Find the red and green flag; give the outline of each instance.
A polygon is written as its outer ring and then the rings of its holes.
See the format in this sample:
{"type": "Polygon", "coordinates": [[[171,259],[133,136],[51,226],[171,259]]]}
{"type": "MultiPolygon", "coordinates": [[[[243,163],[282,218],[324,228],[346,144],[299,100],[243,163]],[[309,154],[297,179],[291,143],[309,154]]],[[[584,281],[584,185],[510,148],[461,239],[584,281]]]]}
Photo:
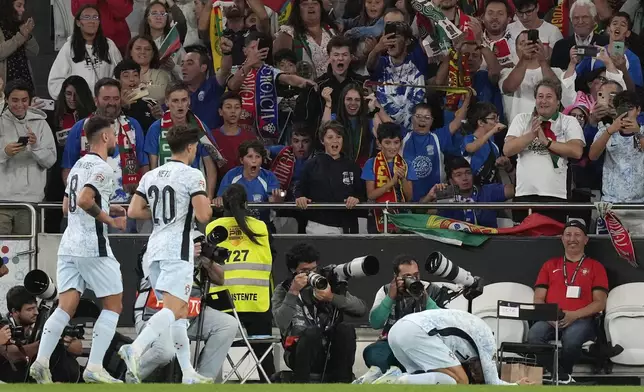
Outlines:
{"type": "Polygon", "coordinates": [[[175,22],[172,27],[164,39],[159,49],[160,57],[161,61],[162,61],[168,58],[178,51],[181,47],[180,35],[177,28],[177,24],[175,22]]]}

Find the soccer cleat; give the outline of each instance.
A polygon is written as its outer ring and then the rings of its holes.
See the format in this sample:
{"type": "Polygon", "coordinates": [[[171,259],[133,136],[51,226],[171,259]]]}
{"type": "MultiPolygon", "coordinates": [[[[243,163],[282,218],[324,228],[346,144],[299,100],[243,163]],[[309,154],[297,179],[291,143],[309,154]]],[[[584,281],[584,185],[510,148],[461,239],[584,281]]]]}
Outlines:
{"type": "Polygon", "coordinates": [[[131,345],[123,345],[119,350],[118,354],[125,363],[130,374],[132,378],[134,384],[140,383],[139,368],[140,356],[136,353],[131,345]]]}
{"type": "Polygon", "coordinates": [[[39,384],[49,384],[53,383],[51,373],[49,368],[38,361],[35,361],[31,366],[29,370],[29,375],[39,384]]]}
{"type": "Polygon", "coordinates": [[[375,366],[372,366],[366,373],[358,378],[351,383],[354,384],[371,384],[376,380],[382,376],[383,374],[379,367],[375,366]]]}
{"type": "Polygon", "coordinates": [[[130,384],[139,384],[140,382],[140,380],[133,375],[129,370],[127,370],[125,376],[125,383],[130,384]]]}
{"type": "Polygon", "coordinates": [[[207,377],[201,375],[196,372],[190,372],[188,373],[183,375],[182,380],[182,384],[212,384],[214,383],[214,379],[207,377]]]}
{"type": "Polygon", "coordinates": [[[86,368],[83,374],[83,378],[86,383],[101,383],[112,384],[123,383],[123,381],[115,378],[110,375],[103,367],[98,371],[91,371],[86,368]]]}
{"type": "Polygon", "coordinates": [[[393,384],[397,383],[398,379],[404,374],[397,366],[391,366],[389,370],[377,379],[371,383],[374,384],[393,384]]]}

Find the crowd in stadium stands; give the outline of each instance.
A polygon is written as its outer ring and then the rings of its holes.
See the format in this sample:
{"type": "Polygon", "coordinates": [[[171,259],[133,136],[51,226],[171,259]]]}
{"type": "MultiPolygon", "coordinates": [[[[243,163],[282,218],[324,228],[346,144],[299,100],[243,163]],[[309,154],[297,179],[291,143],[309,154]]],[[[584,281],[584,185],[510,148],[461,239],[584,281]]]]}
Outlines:
{"type": "MultiPolygon", "coordinates": [[[[209,196],[216,206],[228,185],[238,183],[246,188],[250,202],[296,202],[299,210],[254,211],[276,233],[382,233],[382,212],[352,209],[364,202],[500,202],[510,199],[527,202],[605,201],[614,202],[644,202],[644,182],[638,180],[644,170],[640,108],[640,95],[644,86],[641,61],[644,45],[639,38],[644,21],[644,10],[638,1],[542,0],[369,0],[348,2],[336,0],[294,0],[287,19],[258,0],[235,0],[233,7],[224,8],[225,31],[211,47],[212,0],[178,1],[71,1],[73,31],[58,52],[48,76],[47,91],[36,96],[31,64],[38,60],[39,45],[34,36],[35,21],[25,11],[25,0],[2,0],[5,11],[0,18],[0,77],[4,92],[0,129],[0,169],[3,179],[0,200],[19,202],[61,202],[70,167],[87,152],[83,124],[95,113],[113,118],[119,149],[109,161],[120,181],[112,202],[128,202],[142,173],[165,163],[170,156],[165,134],[174,125],[196,126],[202,131],[201,146],[194,166],[204,171],[209,196]],[[349,211],[323,212],[305,207],[316,202],[344,203],[349,211]],[[445,92],[444,87],[467,87],[470,91],[445,92]]],[[[500,212],[471,209],[436,211],[440,215],[492,227],[520,222],[528,211],[500,212]]],[[[0,212],[0,234],[25,234],[30,226],[26,211],[3,208],[0,212]]],[[[45,230],[59,233],[65,224],[59,211],[47,211],[45,230]]],[[[644,232],[639,213],[619,213],[630,232],[644,232]]],[[[562,210],[539,211],[563,222],[575,212],[562,210]]],[[[605,232],[604,224],[582,214],[594,231],[605,232]]],[[[127,232],[150,232],[130,222],[127,232]]]]}
{"type": "MultiPolygon", "coordinates": [[[[166,134],[175,125],[200,129],[200,142],[193,168],[203,170],[208,197],[217,208],[223,206],[222,194],[235,183],[244,186],[249,202],[291,202],[297,209],[251,211],[274,232],[318,234],[383,233],[382,212],[354,209],[359,203],[414,202],[556,202],[601,200],[612,203],[644,203],[644,117],[640,114],[644,77],[642,73],[644,4],[633,0],[292,0],[288,17],[259,0],[237,0],[223,10],[225,28],[220,37],[210,34],[213,0],[67,0],[72,31],[61,46],[47,78],[47,91],[37,92],[31,64],[38,61],[39,44],[33,34],[36,25],[24,8],[34,7],[35,0],[0,0],[0,170],[0,200],[19,203],[62,202],[71,167],[89,151],[84,123],[95,114],[112,120],[118,148],[108,160],[118,180],[113,203],[129,203],[143,174],[171,160],[166,134]],[[308,209],[309,203],[343,203],[347,209],[337,211],[308,209]]],[[[580,215],[587,223],[568,223],[563,238],[565,256],[545,263],[536,281],[535,302],[558,303],[565,312],[560,378],[567,383],[584,341],[594,338],[594,316],[605,308],[608,285],[603,265],[584,256],[588,229],[605,234],[605,224],[588,213],[580,215]],[[571,278],[554,272],[568,269],[564,260],[579,263],[571,278]]],[[[294,335],[313,351],[320,331],[308,328],[292,332],[290,319],[308,317],[298,293],[307,284],[305,274],[317,268],[317,250],[295,247],[287,258],[294,278],[277,288],[272,311],[283,336],[294,335]]],[[[415,259],[402,257],[394,265],[394,280],[379,291],[370,314],[372,327],[389,329],[403,314],[391,313],[405,277],[420,277],[415,259]]],[[[490,227],[521,222],[527,213],[475,209],[469,203],[466,209],[429,210],[438,215],[490,227]]],[[[0,208],[0,235],[30,233],[31,223],[28,210],[0,208]]],[[[381,376],[393,365],[401,366],[384,340],[365,350],[365,363],[381,376]]],[[[341,333],[340,350],[332,354],[351,362],[336,361],[335,380],[350,382],[355,339],[341,333]]],[[[349,313],[366,314],[365,302],[348,294],[340,299],[329,292],[322,297],[349,313]]],[[[32,297],[16,290],[12,318],[34,317],[32,297]]],[[[301,350],[290,352],[296,380],[309,381],[312,370],[301,350]]],[[[632,234],[644,234],[642,213],[615,211],[632,234]]],[[[528,335],[531,343],[549,342],[553,331],[551,323],[536,323],[528,335]]],[[[66,225],[61,210],[46,211],[45,232],[61,232],[66,225]]],[[[411,312],[436,308],[430,284],[421,303],[403,302],[411,312]]],[[[580,212],[533,209],[562,222],[580,212]]],[[[150,227],[129,220],[126,233],[150,233],[150,227]]],[[[547,359],[538,358],[547,370],[553,370],[547,359]]],[[[5,339],[6,329],[0,329],[0,343],[5,339]]]]}

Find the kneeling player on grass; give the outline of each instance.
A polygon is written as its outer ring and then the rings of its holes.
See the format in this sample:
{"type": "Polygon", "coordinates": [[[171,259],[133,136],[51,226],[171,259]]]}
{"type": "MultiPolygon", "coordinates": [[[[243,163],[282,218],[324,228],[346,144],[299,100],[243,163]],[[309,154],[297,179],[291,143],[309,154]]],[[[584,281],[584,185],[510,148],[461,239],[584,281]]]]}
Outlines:
{"type": "Polygon", "coordinates": [[[107,237],[108,225],[121,230],[125,229],[125,210],[119,206],[110,206],[109,200],[115,188],[114,171],[106,161],[108,156],[112,156],[116,147],[116,138],[110,121],[104,117],[94,116],[85,123],[84,131],[90,146],[90,152],[78,160],[70,172],[63,202],[63,213],[68,216],[68,225],[62,237],[58,251],[57,280],[60,296],[58,306],[45,323],[37,357],[30,369],[30,376],[38,383],[51,383],[50,358],[69,320],[75,313],[83,292],[89,287],[102,301],[103,309],[95,324],[90,355],[82,378],[89,383],[122,383],[112,377],[103,367],[103,359],[114,335],[122,306],[122,280],[119,263],[114,257],[107,237]]]}
{"type": "Polygon", "coordinates": [[[132,344],[122,346],[118,353],[126,364],[130,373],[129,379],[135,382],[140,382],[140,370],[139,365],[141,354],[165,331],[170,328],[176,351],[176,356],[182,371],[182,380],[183,384],[212,383],[213,379],[199,375],[190,363],[190,344],[187,332],[188,301],[193,283],[193,266],[194,250],[191,235],[194,211],[198,221],[204,224],[208,223],[212,215],[212,211],[206,191],[206,183],[201,171],[190,166],[196,155],[199,138],[199,129],[176,126],[168,130],[167,139],[172,155],[170,161],[144,175],[128,209],[128,216],[137,219],[151,219],[153,223],[153,230],[148,241],[146,258],[149,268],[149,276],[152,287],[163,302],[163,309],[151,317],[147,325],[132,344]]]}
{"type": "MultiPolygon", "coordinates": [[[[513,385],[499,379],[494,357],[496,350],[496,341],[491,330],[483,320],[469,313],[460,310],[436,309],[410,314],[398,321],[391,329],[388,336],[390,346],[395,356],[408,372],[404,374],[397,368],[393,367],[377,380],[373,384],[477,384],[513,385]]],[[[532,384],[526,379],[522,379],[516,384],[532,384]]]]}

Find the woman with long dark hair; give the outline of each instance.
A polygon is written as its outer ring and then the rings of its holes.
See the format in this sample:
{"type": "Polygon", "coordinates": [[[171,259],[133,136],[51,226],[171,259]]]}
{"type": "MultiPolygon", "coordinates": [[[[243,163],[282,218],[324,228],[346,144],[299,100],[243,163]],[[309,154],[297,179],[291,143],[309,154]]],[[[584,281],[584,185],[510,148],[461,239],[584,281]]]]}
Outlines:
{"type": "Polygon", "coordinates": [[[150,98],[158,102],[163,102],[165,97],[165,90],[171,80],[170,74],[165,70],[160,68],[161,64],[159,56],[159,51],[153,40],[150,36],[143,35],[132,38],[128,44],[125,55],[125,57],[133,60],[141,67],[140,76],[140,81],[148,90],[150,98]]]}
{"type": "MultiPolygon", "coordinates": [[[[158,49],[161,49],[163,42],[170,31],[172,27],[172,23],[175,22],[181,44],[183,46],[187,32],[187,24],[185,16],[177,4],[171,0],[167,3],[154,0],[146,7],[141,25],[140,32],[140,36],[150,36],[158,49]]],[[[169,57],[161,59],[162,68],[175,74],[176,78],[181,79],[181,68],[180,70],[181,59],[185,52],[182,48],[169,57]]]]}
{"type": "MultiPolygon", "coordinates": [[[[57,154],[57,160],[53,167],[49,169],[45,198],[48,202],[62,202],[65,188],[62,178],[62,162],[65,144],[69,131],[77,121],[87,117],[96,110],[92,93],[87,83],[82,77],[74,75],[67,78],[62,84],[61,91],[56,101],[54,112],[48,112],[47,120],[56,140],[57,154]]],[[[46,210],[45,227],[46,232],[57,233],[61,231],[62,209],[46,210]]]]}
{"type": "Polygon", "coordinates": [[[347,158],[357,163],[361,168],[371,156],[373,151],[373,134],[374,124],[369,112],[369,106],[366,101],[363,88],[359,84],[351,83],[342,90],[339,96],[339,101],[337,113],[332,113],[331,98],[332,89],[326,87],[322,92],[322,97],[326,100],[326,104],[322,119],[323,123],[328,121],[335,120],[342,124],[345,127],[346,135],[344,142],[343,152],[347,158]]]}
{"type": "MultiPolygon", "coordinates": [[[[207,225],[206,236],[210,237],[211,233],[217,234],[221,231],[218,245],[229,250],[230,254],[229,259],[223,267],[225,275],[225,286],[212,288],[210,292],[217,292],[227,289],[230,293],[241,322],[249,335],[272,335],[272,315],[270,305],[272,286],[272,265],[273,257],[270,245],[268,228],[264,222],[252,217],[246,208],[247,198],[247,192],[241,184],[232,184],[222,194],[224,213],[224,217],[216,220],[207,225]],[[228,234],[225,240],[221,241],[224,231],[228,234]]],[[[275,371],[272,354],[268,354],[261,365],[269,378],[275,371]]],[[[257,358],[261,358],[269,347],[269,344],[257,344],[252,346],[257,358]]],[[[264,380],[264,375],[260,373],[260,378],[264,380]]]]}
{"type": "Polygon", "coordinates": [[[98,80],[105,77],[112,77],[115,66],[122,60],[122,56],[114,42],[104,35],[101,27],[99,10],[96,6],[89,4],[84,6],[76,13],[74,29],[72,35],[60,50],[51,68],[48,80],[48,89],[52,98],[56,99],[61,92],[63,81],[72,75],[78,75],[86,80],[91,91],[98,80]]]}
{"type": "Polygon", "coordinates": [[[288,49],[295,51],[298,61],[308,62],[315,70],[314,78],[323,75],[327,70],[329,58],[327,51],[327,45],[332,36],[336,35],[337,26],[324,8],[322,0],[293,0],[292,9],[286,25],[281,26],[273,45],[273,50],[288,49]]]}
{"type": "Polygon", "coordinates": [[[32,17],[24,20],[23,16],[25,9],[25,0],[0,0],[0,39],[0,77],[6,83],[16,79],[21,79],[28,83],[32,89],[34,89],[33,76],[30,64],[27,56],[34,56],[38,55],[39,49],[38,43],[32,34],[34,27],[34,22],[32,17]]]}

